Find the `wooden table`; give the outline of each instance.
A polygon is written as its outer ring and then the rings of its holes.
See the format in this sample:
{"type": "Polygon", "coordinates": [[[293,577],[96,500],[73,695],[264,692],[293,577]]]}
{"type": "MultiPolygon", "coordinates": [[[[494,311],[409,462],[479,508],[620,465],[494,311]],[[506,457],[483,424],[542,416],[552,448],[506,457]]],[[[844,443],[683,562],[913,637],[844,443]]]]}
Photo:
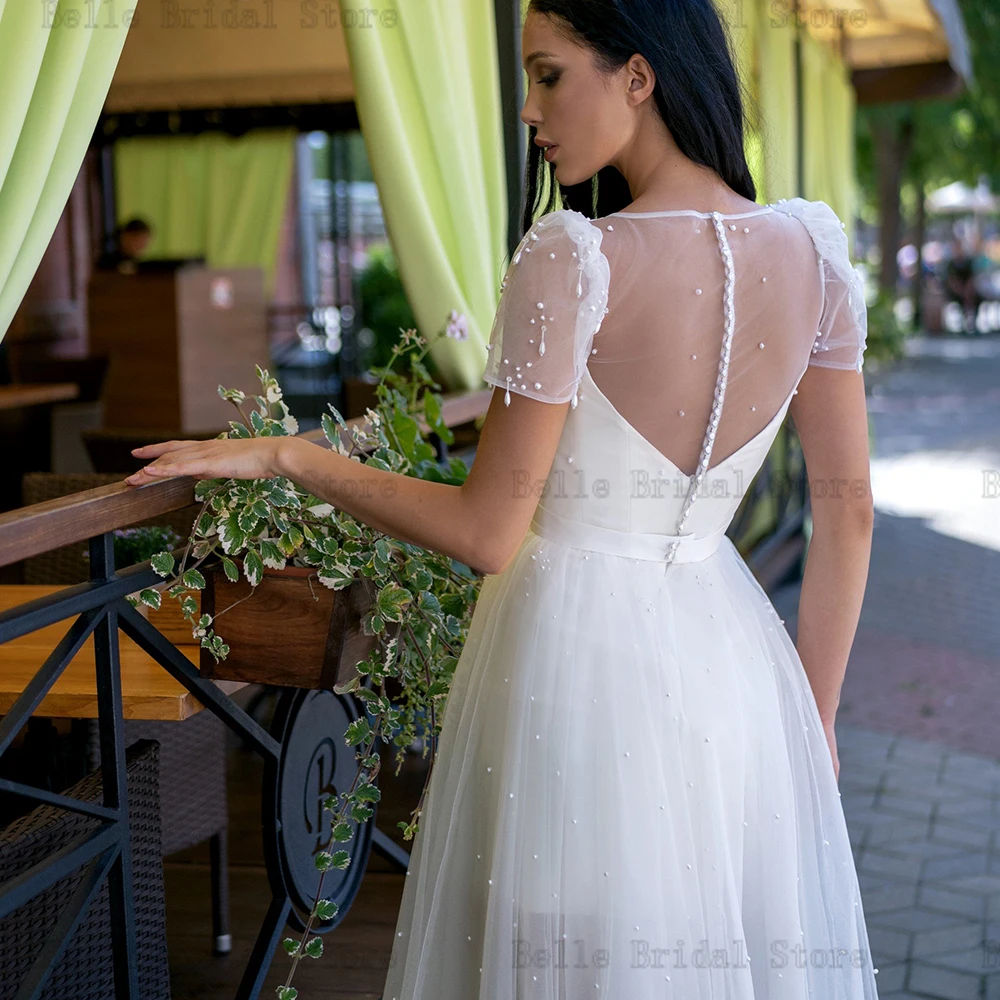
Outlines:
{"type": "Polygon", "coordinates": [[[52,404],[76,399],[81,391],[75,382],[59,383],[20,383],[0,385],[0,460],[6,472],[0,478],[0,512],[21,506],[21,473],[30,470],[44,471],[52,469],[52,404]]]}
{"type": "MultiPolygon", "coordinates": [[[[203,710],[203,705],[186,689],[123,633],[119,633],[124,717],[130,719],[182,721],[203,710]]],[[[0,645],[0,715],[6,713],[73,622],[70,618],[0,645]]],[[[94,642],[92,635],[63,672],[39,706],[35,715],[66,718],[98,718],[94,642]]],[[[25,585],[2,585],[0,589],[0,610],[6,610],[65,588],[57,586],[25,585]]],[[[199,664],[200,646],[192,644],[177,646],[194,665],[199,664]]],[[[244,682],[216,681],[218,687],[227,695],[246,686],[244,682]]]]}
{"type": "Polygon", "coordinates": [[[5,410],[68,401],[76,398],[79,394],[79,386],[75,383],[21,383],[15,384],[0,385],[0,410],[5,410]]]}

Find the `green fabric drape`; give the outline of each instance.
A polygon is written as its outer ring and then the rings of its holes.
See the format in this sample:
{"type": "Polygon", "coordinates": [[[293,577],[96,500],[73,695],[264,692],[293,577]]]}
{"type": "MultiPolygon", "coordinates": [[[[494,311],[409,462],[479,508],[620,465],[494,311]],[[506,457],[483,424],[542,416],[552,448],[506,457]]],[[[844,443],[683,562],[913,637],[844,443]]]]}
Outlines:
{"type": "Polygon", "coordinates": [[[757,26],[756,39],[760,111],[763,122],[763,180],[760,200],[768,202],[797,195],[795,78],[794,57],[795,27],[790,17],[776,14],[767,0],[755,0],[753,16],[757,26]]]}
{"type": "Polygon", "coordinates": [[[821,199],[827,202],[847,225],[849,240],[853,248],[852,222],[856,211],[855,146],[854,130],[855,98],[847,68],[832,48],[804,32],[802,42],[804,120],[804,160],[806,196],[811,199],[821,199]]]}
{"type": "Polygon", "coordinates": [[[154,234],[145,256],[149,258],[204,256],[209,267],[260,267],[264,273],[266,294],[273,292],[282,219],[290,192],[296,131],[292,129],[258,129],[239,137],[213,132],[192,136],[139,137],[120,140],[114,145],[114,160],[117,221],[121,224],[137,214],[150,223],[154,234]]]}
{"type": "Polygon", "coordinates": [[[766,155],[765,133],[761,123],[756,121],[760,100],[759,45],[758,0],[719,0],[718,9],[729,36],[744,99],[746,112],[744,151],[756,187],[758,200],[766,200],[766,188],[767,180],[765,159],[766,155]]]}
{"type": "Polygon", "coordinates": [[[50,241],[80,169],[111,82],[130,24],[125,8],[112,0],[59,0],[58,6],[22,0],[0,0],[0,168],[0,335],[2,340],[50,241]]]}
{"type": "Polygon", "coordinates": [[[468,317],[468,343],[442,337],[430,353],[448,389],[479,388],[486,359],[486,346],[497,304],[502,261],[506,252],[506,197],[495,22],[492,0],[422,0],[417,4],[388,0],[373,18],[360,18],[358,8],[342,1],[341,16],[350,62],[357,110],[400,275],[421,334],[432,339],[445,327],[450,309],[468,317]]]}

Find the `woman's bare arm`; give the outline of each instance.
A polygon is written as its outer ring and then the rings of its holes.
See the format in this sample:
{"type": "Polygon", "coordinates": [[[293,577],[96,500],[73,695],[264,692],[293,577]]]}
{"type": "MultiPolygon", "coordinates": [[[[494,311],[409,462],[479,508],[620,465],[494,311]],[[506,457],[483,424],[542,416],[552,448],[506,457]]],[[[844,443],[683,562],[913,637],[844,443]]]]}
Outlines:
{"type": "Polygon", "coordinates": [[[809,366],[790,407],[806,462],[814,527],[805,564],[799,604],[796,644],[824,723],[832,723],[838,707],[850,649],[853,645],[869,569],[874,512],[870,478],[867,414],[863,376],[861,372],[809,366]]]}
{"type": "Polygon", "coordinates": [[[503,405],[504,390],[495,389],[468,477],[461,487],[421,480],[374,468],[298,438],[281,439],[277,471],[312,493],[387,535],[450,555],[481,573],[499,573],[504,569],[526,533],[553,460],[570,404],[545,403],[511,392],[511,405],[503,405]]]}

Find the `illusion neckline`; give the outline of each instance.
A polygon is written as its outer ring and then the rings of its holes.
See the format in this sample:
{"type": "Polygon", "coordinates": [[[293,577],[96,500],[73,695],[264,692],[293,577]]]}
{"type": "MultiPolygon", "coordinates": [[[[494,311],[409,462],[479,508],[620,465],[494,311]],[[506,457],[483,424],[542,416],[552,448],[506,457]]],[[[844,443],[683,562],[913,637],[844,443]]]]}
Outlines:
{"type": "Polygon", "coordinates": [[[763,214],[774,211],[773,206],[769,204],[757,210],[743,213],[729,214],[724,213],[704,212],[688,209],[669,210],[650,212],[612,212],[609,217],[641,218],[684,215],[691,215],[706,219],[712,218],[716,216],[723,219],[734,219],[745,218],[763,214]]]}

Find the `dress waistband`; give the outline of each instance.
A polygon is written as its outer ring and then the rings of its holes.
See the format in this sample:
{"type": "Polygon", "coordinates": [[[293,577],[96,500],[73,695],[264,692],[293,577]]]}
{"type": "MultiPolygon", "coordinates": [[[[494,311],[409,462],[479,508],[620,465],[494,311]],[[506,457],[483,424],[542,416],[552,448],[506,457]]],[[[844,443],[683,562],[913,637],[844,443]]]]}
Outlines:
{"type": "Polygon", "coordinates": [[[676,535],[657,533],[640,533],[626,532],[565,518],[539,505],[529,527],[536,535],[574,547],[609,554],[654,561],[667,561],[678,563],[702,561],[716,552],[725,536],[726,526],[706,536],[696,536],[691,533],[676,535]]]}

